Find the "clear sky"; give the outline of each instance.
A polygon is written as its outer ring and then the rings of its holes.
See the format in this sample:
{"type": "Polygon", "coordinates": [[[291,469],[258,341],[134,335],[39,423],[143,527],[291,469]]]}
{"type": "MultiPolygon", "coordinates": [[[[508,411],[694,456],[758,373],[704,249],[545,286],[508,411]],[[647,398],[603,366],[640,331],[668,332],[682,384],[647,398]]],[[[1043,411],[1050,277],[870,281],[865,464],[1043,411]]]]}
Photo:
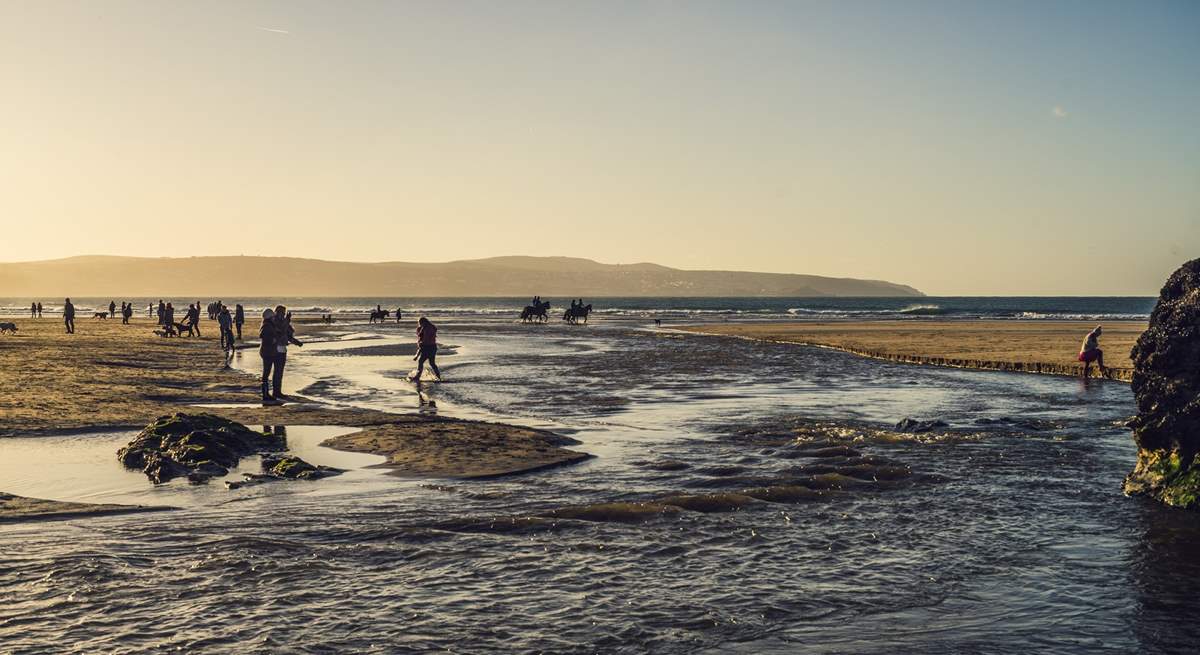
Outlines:
{"type": "Polygon", "coordinates": [[[0,262],[86,254],[164,255],[259,254],[364,261],[440,261],[508,254],[584,256],[612,263],[648,261],[685,268],[719,268],[879,278],[913,285],[931,294],[1154,294],[1177,264],[1200,255],[1200,2],[899,1],[757,2],[214,2],[0,0],[0,262]]]}

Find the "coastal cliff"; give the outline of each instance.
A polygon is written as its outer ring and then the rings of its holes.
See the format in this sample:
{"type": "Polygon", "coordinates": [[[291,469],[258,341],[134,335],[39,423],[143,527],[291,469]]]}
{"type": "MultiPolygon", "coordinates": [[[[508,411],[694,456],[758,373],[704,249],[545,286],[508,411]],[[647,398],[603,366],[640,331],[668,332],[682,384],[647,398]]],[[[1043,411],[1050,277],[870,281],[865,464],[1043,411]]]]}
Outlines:
{"type": "Polygon", "coordinates": [[[1136,468],[1126,477],[1124,491],[1132,495],[1147,495],[1173,507],[1196,508],[1200,503],[1200,464],[1195,460],[1200,448],[1200,258],[1183,264],[1166,282],[1151,316],[1149,328],[1141,335],[1131,353],[1133,364],[1132,388],[1137,402],[1138,414],[1131,424],[1139,451],[1136,468]]]}

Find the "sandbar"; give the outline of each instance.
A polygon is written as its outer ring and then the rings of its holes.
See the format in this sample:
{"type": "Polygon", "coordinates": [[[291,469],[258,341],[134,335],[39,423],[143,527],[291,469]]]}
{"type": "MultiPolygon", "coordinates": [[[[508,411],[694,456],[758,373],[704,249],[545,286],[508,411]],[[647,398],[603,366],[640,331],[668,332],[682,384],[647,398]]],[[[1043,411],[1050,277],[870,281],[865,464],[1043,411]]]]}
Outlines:
{"type": "MultiPolygon", "coordinates": [[[[1083,367],[1076,359],[1083,339],[1097,324],[1083,321],[1003,320],[954,321],[938,320],[880,320],[876,321],[773,322],[699,325],[677,328],[688,332],[831,348],[869,357],[898,362],[951,367],[1029,373],[1081,376],[1083,367]]],[[[1128,382],[1132,377],[1131,348],[1148,324],[1142,321],[1104,321],[1100,343],[1109,372],[1107,378],[1128,382]]],[[[1090,375],[1100,377],[1098,367],[1093,366],[1090,375]]]]}

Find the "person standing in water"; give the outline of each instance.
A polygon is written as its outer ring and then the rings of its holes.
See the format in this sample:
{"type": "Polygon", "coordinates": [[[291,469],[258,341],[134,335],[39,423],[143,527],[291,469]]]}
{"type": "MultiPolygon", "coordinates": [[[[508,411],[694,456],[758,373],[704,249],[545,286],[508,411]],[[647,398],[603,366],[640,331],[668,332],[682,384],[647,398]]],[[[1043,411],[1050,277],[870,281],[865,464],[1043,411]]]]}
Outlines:
{"type": "Polygon", "coordinates": [[[1102,333],[1102,327],[1098,326],[1087,335],[1082,345],[1077,360],[1084,363],[1082,376],[1086,379],[1089,375],[1091,362],[1095,362],[1098,364],[1101,376],[1107,376],[1107,371],[1103,359],[1103,352],[1099,347],[1098,340],[1102,333]]]}
{"type": "Polygon", "coordinates": [[[66,298],[64,303],[63,314],[64,323],[67,334],[74,334],[75,332],[74,328],[75,308],[70,299],[71,298],[66,298]]]}
{"type": "Polygon", "coordinates": [[[418,350],[418,363],[416,375],[412,379],[419,382],[423,373],[425,361],[428,361],[431,369],[437,379],[441,379],[440,371],[436,363],[437,343],[437,327],[425,317],[421,317],[418,321],[418,326],[416,331],[418,350]]]}

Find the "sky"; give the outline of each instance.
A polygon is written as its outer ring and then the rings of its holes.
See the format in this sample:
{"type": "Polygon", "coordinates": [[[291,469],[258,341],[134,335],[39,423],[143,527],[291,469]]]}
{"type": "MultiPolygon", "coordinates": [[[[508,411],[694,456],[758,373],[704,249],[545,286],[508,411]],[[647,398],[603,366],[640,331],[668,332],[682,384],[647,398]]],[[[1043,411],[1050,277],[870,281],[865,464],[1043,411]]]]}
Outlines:
{"type": "Polygon", "coordinates": [[[582,256],[610,263],[653,262],[682,268],[768,271],[871,278],[910,284],[932,295],[1154,295],[1175,266],[1200,254],[1200,2],[737,1],[561,2],[221,2],[0,0],[0,261],[26,261],[89,254],[155,256],[280,255],[354,261],[442,261],[513,254],[582,256]]]}

